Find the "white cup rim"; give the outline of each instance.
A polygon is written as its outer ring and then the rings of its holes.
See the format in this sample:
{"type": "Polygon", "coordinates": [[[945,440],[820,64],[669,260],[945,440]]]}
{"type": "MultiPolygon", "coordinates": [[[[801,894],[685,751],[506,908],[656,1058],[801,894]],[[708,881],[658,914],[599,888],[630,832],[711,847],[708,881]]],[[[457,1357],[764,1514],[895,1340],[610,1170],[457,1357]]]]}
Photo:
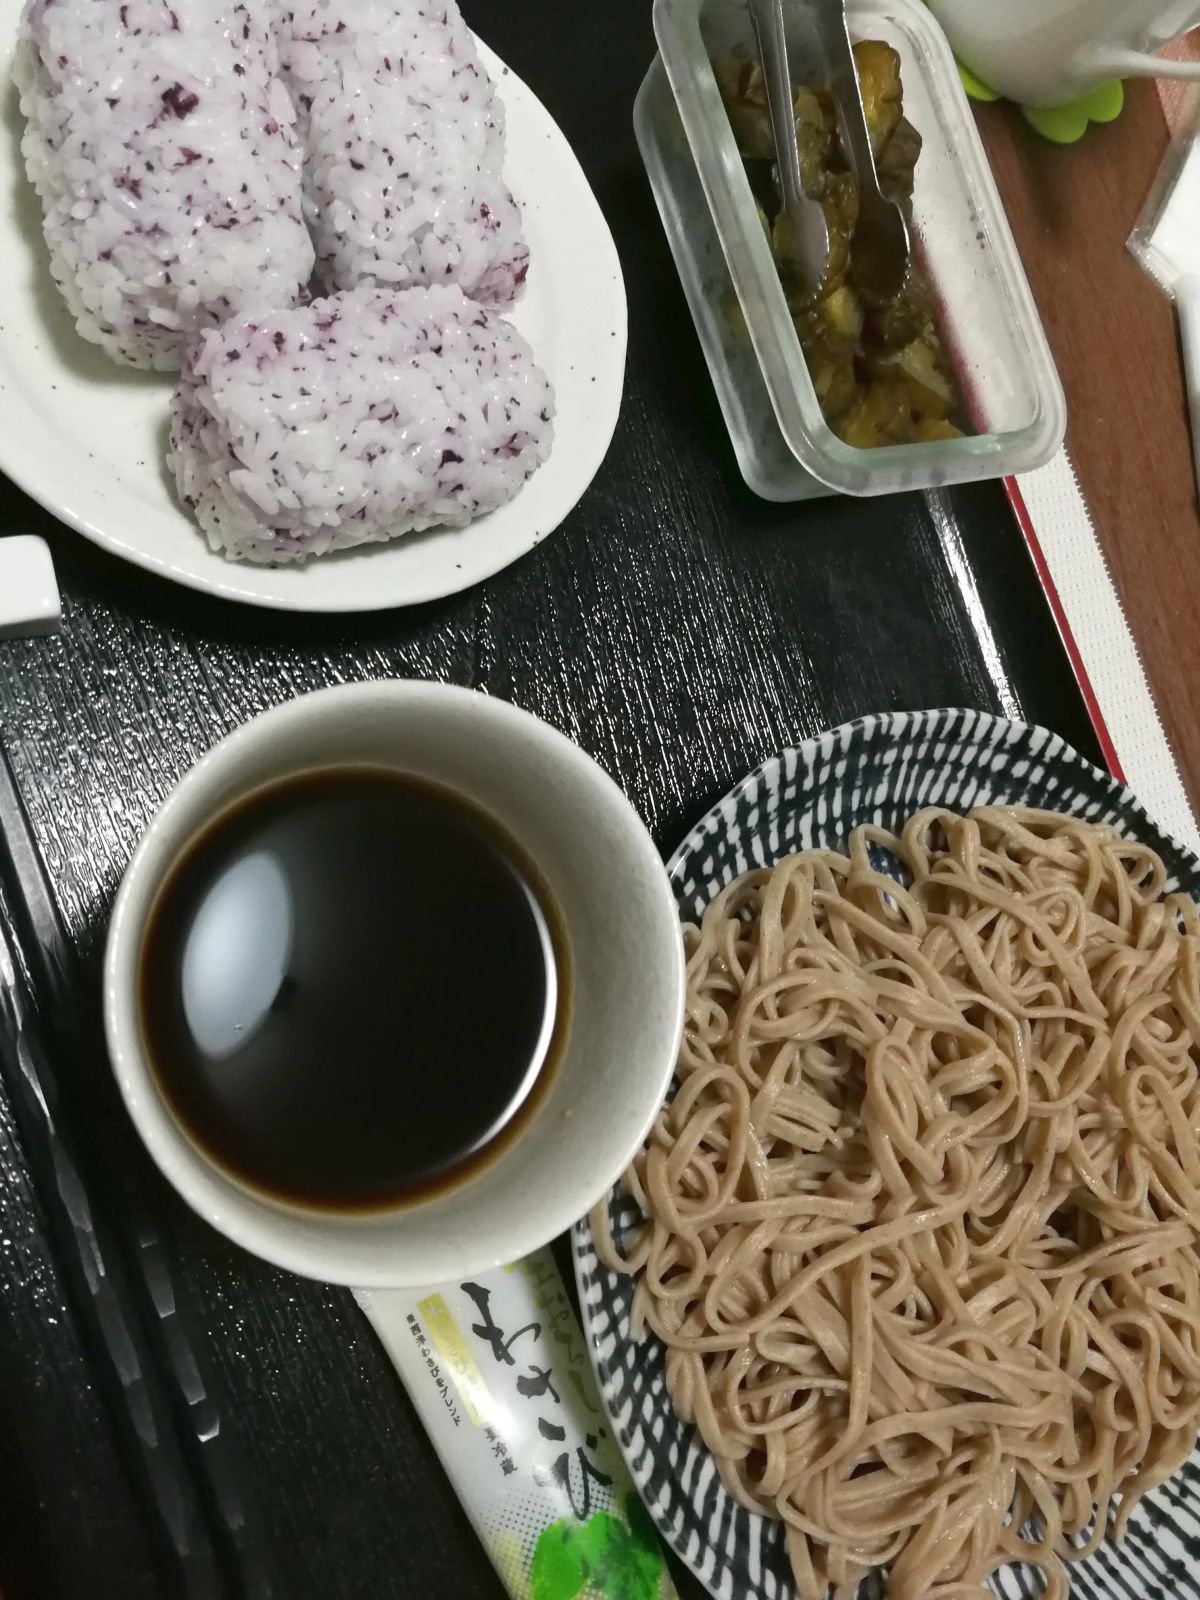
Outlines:
{"type": "MultiPolygon", "coordinates": [[[[608,1191],[646,1137],[669,1088],[683,1027],[685,962],[674,893],[657,848],[625,794],[592,758],[556,729],[509,703],[463,687],[413,680],[389,680],[320,689],[265,711],[221,740],[186,773],[157,811],[132,857],[114,902],[103,964],[104,1014],[109,1055],[125,1105],[155,1164],[188,1204],[222,1233],[251,1252],[300,1275],[364,1288],[411,1287],[481,1272],[528,1254],[566,1230],[608,1191]],[[559,1156],[551,1157],[556,1175],[526,1208],[501,1217],[508,1189],[502,1189],[470,1236],[447,1234],[444,1263],[428,1241],[405,1255],[404,1233],[437,1234],[437,1212],[453,1213],[444,1196],[367,1216],[301,1212],[239,1187],[186,1135],[161,1095],[142,1046],[137,1002],[137,971],[147,914],[165,874],[208,819],[263,784],[238,779],[246,757],[270,764],[270,751],[327,724],[330,710],[345,719],[402,719],[452,717],[496,730],[517,761],[530,753],[576,797],[594,808],[588,818],[602,829],[616,856],[606,869],[627,876],[634,889],[647,947],[642,957],[653,992],[643,1032],[633,1015],[617,1016],[616,1037],[645,1038],[621,1075],[620,1133],[613,1133],[612,1118],[588,1117],[588,1125],[563,1123],[557,1134],[577,1147],[574,1168],[564,1176],[559,1156]]],[[[323,766],[374,764],[337,756],[281,764],[277,778],[323,766]]],[[[599,1049],[598,1038],[577,1040],[572,1031],[558,1075],[576,1070],[573,1052],[599,1049]]],[[[511,1149],[524,1152],[548,1107],[542,1105],[511,1149]]],[[[449,1193],[449,1200],[468,1195],[484,1180],[471,1178],[449,1193]]],[[[447,776],[443,780],[487,806],[487,799],[447,776]]],[[[566,918],[574,968],[579,930],[566,918]]],[[[401,737],[390,765],[407,771],[401,737]]],[[[556,848],[570,852],[570,819],[556,848]]],[[[419,762],[416,768],[436,782],[440,773],[419,762]]]]}

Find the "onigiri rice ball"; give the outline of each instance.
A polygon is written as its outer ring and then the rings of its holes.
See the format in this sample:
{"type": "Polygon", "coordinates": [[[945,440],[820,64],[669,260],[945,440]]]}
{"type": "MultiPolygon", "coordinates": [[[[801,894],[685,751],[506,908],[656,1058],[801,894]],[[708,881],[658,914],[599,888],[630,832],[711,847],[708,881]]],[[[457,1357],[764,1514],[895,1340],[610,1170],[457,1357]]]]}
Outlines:
{"type": "Polygon", "coordinates": [[[251,303],[292,306],[307,294],[315,254],[303,219],[300,157],[293,106],[280,77],[272,27],[275,0],[29,0],[21,22],[15,71],[27,124],[22,145],[27,169],[42,201],[52,271],[84,337],[101,345],[120,362],[139,367],[179,369],[187,343],[197,332],[251,303]]]}
{"type": "Polygon", "coordinates": [[[554,402],[550,385],[520,334],[505,320],[447,285],[396,291],[365,285],[298,308],[238,317],[203,335],[189,357],[172,406],[170,459],[182,501],[191,509],[214,549],[232,558],[267,564],[287,563],[436,526],[460,527],[509,501],[550,453],[554,402]]]}
{"type": "Polygon", "coordinates": [[[281,50],[285,76],[296,103],[304,152],[305,211],[317,246],[318,272],[328,288],[347,289],[367,280],[393,287],[454,282],[469,296],[495,305],[511,303],[525,280],[529,261],[519,210],[503,178],[505,143],[503,109],[454,0],[292,0],[282,9],[281,50]]]}

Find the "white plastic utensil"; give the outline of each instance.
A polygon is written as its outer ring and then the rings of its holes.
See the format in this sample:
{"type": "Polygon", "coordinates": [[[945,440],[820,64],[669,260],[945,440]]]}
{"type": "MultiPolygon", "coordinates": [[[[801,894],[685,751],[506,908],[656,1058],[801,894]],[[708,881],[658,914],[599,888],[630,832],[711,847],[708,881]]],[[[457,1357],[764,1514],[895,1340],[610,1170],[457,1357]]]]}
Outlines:
{"type": "Polygon", "coordinates": [[[44,540],[34,535],[17,535],[0,539],[0,640],[53,632],[57,630],[61,615],[59,593],[50,550],[44,540]]]}
{"type": "Polygon", "coordinates": [[[1175,301],[1180,329],[1198,487],[1200,492],[1200,89],[1192,93],[1180,131],[1173,142],[1150,197],[1128,244],[1141,265],[1175,301]]]}

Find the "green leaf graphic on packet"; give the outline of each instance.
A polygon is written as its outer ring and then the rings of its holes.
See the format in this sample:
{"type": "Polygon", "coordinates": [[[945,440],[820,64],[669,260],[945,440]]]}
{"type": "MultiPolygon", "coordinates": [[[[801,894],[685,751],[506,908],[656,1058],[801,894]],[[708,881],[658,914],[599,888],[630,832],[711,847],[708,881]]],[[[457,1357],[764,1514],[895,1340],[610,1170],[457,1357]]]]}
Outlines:
{"type": "Polygon", "coordinates": [[[627,1524],[609,1512],[596,1512],[584,1523],[568,1517],[546,1529],[538,1541],[530,1573],[530,1600],[576,1600],[579,1596],[601,1597],[605,1600],[658,1600],[666,1570],[654,1530],[635,1492],[626,1497],[627,1524]]]}

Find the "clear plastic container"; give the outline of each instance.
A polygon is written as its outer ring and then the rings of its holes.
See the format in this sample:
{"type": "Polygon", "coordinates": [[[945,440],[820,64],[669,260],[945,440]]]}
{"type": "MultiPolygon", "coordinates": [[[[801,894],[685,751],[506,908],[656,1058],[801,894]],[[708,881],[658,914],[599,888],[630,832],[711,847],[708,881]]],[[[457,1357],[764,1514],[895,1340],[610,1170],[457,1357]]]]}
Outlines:
{"type": "Polygon", "coordinates": [[[924,138],[914,194],[914,243],[939,303],[941,332],[977,433],[963,439],[865,450],[844,445],[823,418],[710,63],[712,57],[753,53],[751,25],[744,0],[655,0],[654,23],[661,53],[639,94],[634,120],[640,146],[743,473],[753,490],[772,500],[794,500],[832,492],[873,495],[990,478],[1033,469],[1051,458],[1064,438],[1066,414],[1062,388],[949,47],[920,0],[848,0],[852,35],[887,40],[901,55],[905,112],[924,138]],[[730,287],[740,305],[749,342],[731,314],[730,287]]]}

